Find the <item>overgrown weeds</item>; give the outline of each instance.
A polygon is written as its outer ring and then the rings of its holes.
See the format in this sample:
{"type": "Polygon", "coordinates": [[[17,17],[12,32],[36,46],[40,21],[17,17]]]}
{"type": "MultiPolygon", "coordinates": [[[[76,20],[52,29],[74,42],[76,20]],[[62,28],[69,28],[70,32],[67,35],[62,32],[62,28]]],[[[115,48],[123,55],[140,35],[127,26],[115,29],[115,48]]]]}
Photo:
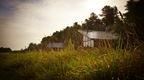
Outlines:
{"type": "Polygon", "coordinates": [[[63,50],[58,52],[54,51],[48,52],[30,52],[22,54],[22,53],[4,55],[1,57],[5,57],[0,62],[1,62],[0,71],[0,79],[3,80],[142,80],[144,75],[144,70],[142,69],[144,65],[144,61],[143,56],[141,53],[137,54],[131,52],[127,52],[122,50],[106,49],[100,49],[96,49],[79,50],[79,51],[74,50],[68,51],[70,50],[63,50]]]}

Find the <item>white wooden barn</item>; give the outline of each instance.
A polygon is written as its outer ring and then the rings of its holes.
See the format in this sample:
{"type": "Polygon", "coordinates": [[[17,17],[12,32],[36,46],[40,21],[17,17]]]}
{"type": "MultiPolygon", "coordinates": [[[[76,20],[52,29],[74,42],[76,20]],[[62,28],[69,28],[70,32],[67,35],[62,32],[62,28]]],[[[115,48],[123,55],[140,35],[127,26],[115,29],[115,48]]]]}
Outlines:
{"type": "Polygon", "coordinates": [[[78,30],[78,32],[80,32],[83,36],[83,47],[95,47],[101,42],[105,40],[105,41],[109,41],[114,40],[118,38],[119,37],[114,34],[109,32],[101,31],[90,31],[78,30]]]}

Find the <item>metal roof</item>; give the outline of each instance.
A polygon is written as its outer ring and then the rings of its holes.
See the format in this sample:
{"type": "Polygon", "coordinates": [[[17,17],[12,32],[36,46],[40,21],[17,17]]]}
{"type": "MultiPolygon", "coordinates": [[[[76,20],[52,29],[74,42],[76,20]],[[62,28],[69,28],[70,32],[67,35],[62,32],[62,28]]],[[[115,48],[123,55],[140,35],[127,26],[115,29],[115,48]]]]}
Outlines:
{"type": "Polygon", "coordinates": [[[86,36],[91,39],[117,39],[119,37],[114,34],[110,32],[102,31],[90,31],[78,30],[78,33],[79,31],[82,35],[86,36]]]}
{"type": "Polygon", "coordinates": [[[51,42],[53,43],[48,43],[48,48],[63,48],[64,47],[64,43],[60,42],[51,42]]]}

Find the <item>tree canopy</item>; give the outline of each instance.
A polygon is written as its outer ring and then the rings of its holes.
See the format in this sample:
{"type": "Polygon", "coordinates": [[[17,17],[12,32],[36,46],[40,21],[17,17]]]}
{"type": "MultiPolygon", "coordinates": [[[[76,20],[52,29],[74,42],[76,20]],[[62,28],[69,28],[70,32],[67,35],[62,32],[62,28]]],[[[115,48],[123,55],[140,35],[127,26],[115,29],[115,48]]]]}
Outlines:
{"type": "Polygon", "coordinates": [[[134,31],[135,30],[137,35],[139,39],[140,40],[144,41],[144,0],[129,0],[127,3],[126,7],[127,9],[126,8],[127,12],[125,15],[127,23],[132,27],[134,27],[134,31]]]}

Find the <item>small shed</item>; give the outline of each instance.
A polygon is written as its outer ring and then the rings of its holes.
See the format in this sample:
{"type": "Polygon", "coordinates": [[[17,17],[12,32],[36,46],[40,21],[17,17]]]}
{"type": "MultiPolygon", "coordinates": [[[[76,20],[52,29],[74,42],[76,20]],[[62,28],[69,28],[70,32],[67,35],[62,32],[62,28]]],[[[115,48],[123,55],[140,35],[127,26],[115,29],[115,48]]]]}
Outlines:
{"type": "Polygon", "coordinates": [[[62,42],[52,42],[48,43],[47,47],[51,49],[60,49],[64,48],[64,43],[62,42]]]}
{"type": "Polygon", "coordinates": [[[90,31],[78,30],[78,32],[80,32],[83,36],[83,47],[94,47],[105,46],[109,46],[109,44],[111,44],[113,40],[115,40],[119,37],[117,35],[110,32],[102,31],[90,31]]]}

